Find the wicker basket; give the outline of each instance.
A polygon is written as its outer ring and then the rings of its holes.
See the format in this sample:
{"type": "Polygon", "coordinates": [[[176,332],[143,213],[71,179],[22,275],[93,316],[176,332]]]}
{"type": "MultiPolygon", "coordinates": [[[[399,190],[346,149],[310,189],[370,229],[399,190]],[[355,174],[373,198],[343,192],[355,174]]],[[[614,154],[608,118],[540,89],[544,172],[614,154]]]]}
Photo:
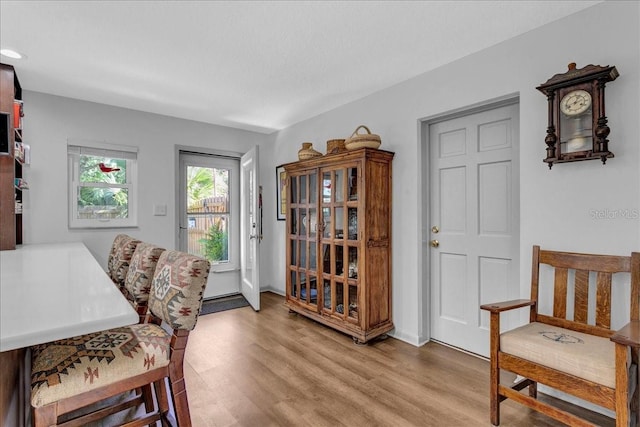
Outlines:
{"type": "Polygon", "coordinates": [[[302,142],[302,147],[298,152],[298,156],[299,160],[306,160],[317,157],[321,156],[323,155],[319,152],[313,149],[312,144],[311,142],[304,142],[303,144],[302,142]]]}
{"type": "Polygon", "coordinates": [[[327,148],[326,153],[327,155],[332,154],[336,154],[342,152],[346,150],[345,143],[345,139],[332,139],[327,141],[327,148]]]}
{"type": "Polygon", "coordinates": [[[377,149],[381,144],[381,140],[379,135],[373,134],[370,131],[366,126],[360,125],[353,133],[350,137],[346,139],[345,146],[347,150],[352,150],[366,147],[371,148],[377,149]],[[359,134],[358,131],[363,128],[367,132],[364,134],[359,134]]]}

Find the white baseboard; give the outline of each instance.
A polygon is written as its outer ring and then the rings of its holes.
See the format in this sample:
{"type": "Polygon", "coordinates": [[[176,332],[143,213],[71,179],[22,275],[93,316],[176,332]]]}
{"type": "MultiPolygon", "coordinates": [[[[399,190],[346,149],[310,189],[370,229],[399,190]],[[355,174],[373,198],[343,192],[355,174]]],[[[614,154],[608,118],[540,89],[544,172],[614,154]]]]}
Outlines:
{"type": "Polygon", "coordinates": [[[260,292],[271,292],[284,297],[286,295],[285,294],[284,290],[278,289],[275,288],[271,286],[266,286],[268,287],[261,287],[260,292]]]}
{"type": "Polygon", "coordinates": [[[396,328],[388,333],[389,336],[417,347],[421,346],[420,340],[418,335],[406,333],[396,328]]]}

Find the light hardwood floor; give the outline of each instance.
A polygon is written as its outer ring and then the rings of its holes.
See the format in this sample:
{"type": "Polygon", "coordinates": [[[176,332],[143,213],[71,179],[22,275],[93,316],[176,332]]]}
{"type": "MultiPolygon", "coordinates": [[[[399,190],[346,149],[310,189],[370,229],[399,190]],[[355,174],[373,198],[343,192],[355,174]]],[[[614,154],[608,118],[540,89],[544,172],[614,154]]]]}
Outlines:
{"type": "MultiPolygon", "coordinates": [[[[355,345],[349,337],[298,315],[288,313],[282,296],[267,292],[261,295],[262,310],[257,313],[248,307],[201,316],[187,346],[185,373],[192,420],[195,427],[217,426],[489,426],[488,390],[489,366],[487,361],[436,343],[429,343],[419,348],[392,338],[376,341],[364,346],[355,345]]],[[[502,404],[501,426],[560,426],[555,421],[508,400],[502,404]]],[[[613,426],[614,422],[599,415],[590,415],[597,425],[613,426]]]]}

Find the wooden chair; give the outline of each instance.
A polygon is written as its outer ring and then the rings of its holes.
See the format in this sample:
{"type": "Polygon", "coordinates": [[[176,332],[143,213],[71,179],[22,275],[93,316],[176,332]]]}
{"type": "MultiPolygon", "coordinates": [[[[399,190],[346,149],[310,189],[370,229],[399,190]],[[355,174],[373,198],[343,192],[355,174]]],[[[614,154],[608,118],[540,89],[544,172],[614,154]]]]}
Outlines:
{"type": "Polygon", "coordinates": [[[638,392],[638,351],[640,345],[640,253],[635,252],[628,256],[597,255],[541,250],[539,246],[533,246],[531,299],[481,305],[481,308],[490,312],[490,420],[493,425],[500,425],[500,402],[509,398],[566,424],[578,426],[593,425],[582,418],[537,399],[537,383],[543,384],[615,412],[617,426],[638,426],[639,397],[638,392]],[[500,313],[520,307],[530,307],[530,323],[508,332],[500,333],[500,313]],[[625,291],[624,300],[629,302],[629,323],[617,332],[611,329],[612,294],[625,291]],[[500,370],[507,370],[523,378],[513,384],[505,385],[500,382],[500,370]],[[552,313],[542,314],[540,305],[549,292],[553,292],[552,313]],[[546,282],[540,277],[549,277],[553,268],[553,289],[542,289],[546,282]],[[619,273],[631,279],[612,280],[619,273]],[[528,395],[520,391],[528,387],[528,395]]]}
{"type": "Polygon", "coordinates": [[[114,238],[107,262],[107,273],[117,287],[124,293],[124,284],[129,267],[130,261],[137,246],[141,241],[125,234],[119,234],[114,238]]]}
{"type": "MultiPolygon", "coordinates": [[[[196,325],[210,268],[209,261],[178,251],[165,251],[159,257],[151,286],[147,322],[57,341],[32,347],[31,400],[34,427],[59,425],[70,426],[81,426],[131,407],[130,400],[87,412],[87,407],[127,392],[141,389],[153,383],[156,394],[154,409],[144,408],[144,413],[140,414],[142,407],[137,408],[139,417],[123,425],[140,426],[159,421],[174,424],[169,408],[168,391],[170,394],[178,426],[190,426],[191,422],[183,373],[183,360],[189,333],[196,325]],[[169,333],[161,326],[162,321],[173,331],[169,333]],[[69,419],[69,414],[81,414],[77,417],[69,419]],[[164,386],[168,378],[169,392],[164,386]]],[[[139,395],[131,399],[140,399],[139,395]]]]}

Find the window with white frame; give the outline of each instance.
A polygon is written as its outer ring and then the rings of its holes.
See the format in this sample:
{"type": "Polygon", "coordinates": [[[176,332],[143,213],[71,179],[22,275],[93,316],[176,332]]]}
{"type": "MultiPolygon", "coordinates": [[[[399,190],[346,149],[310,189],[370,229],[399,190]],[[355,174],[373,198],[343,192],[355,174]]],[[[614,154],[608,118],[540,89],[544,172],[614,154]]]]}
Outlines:
{"type": "Polygon", "coordinates": [[[69,180],[69,228],[98,228],[131,227],[137,226],[137,148],[133,147],[86,141],[75,141],[67,144],[69,180]]]}

